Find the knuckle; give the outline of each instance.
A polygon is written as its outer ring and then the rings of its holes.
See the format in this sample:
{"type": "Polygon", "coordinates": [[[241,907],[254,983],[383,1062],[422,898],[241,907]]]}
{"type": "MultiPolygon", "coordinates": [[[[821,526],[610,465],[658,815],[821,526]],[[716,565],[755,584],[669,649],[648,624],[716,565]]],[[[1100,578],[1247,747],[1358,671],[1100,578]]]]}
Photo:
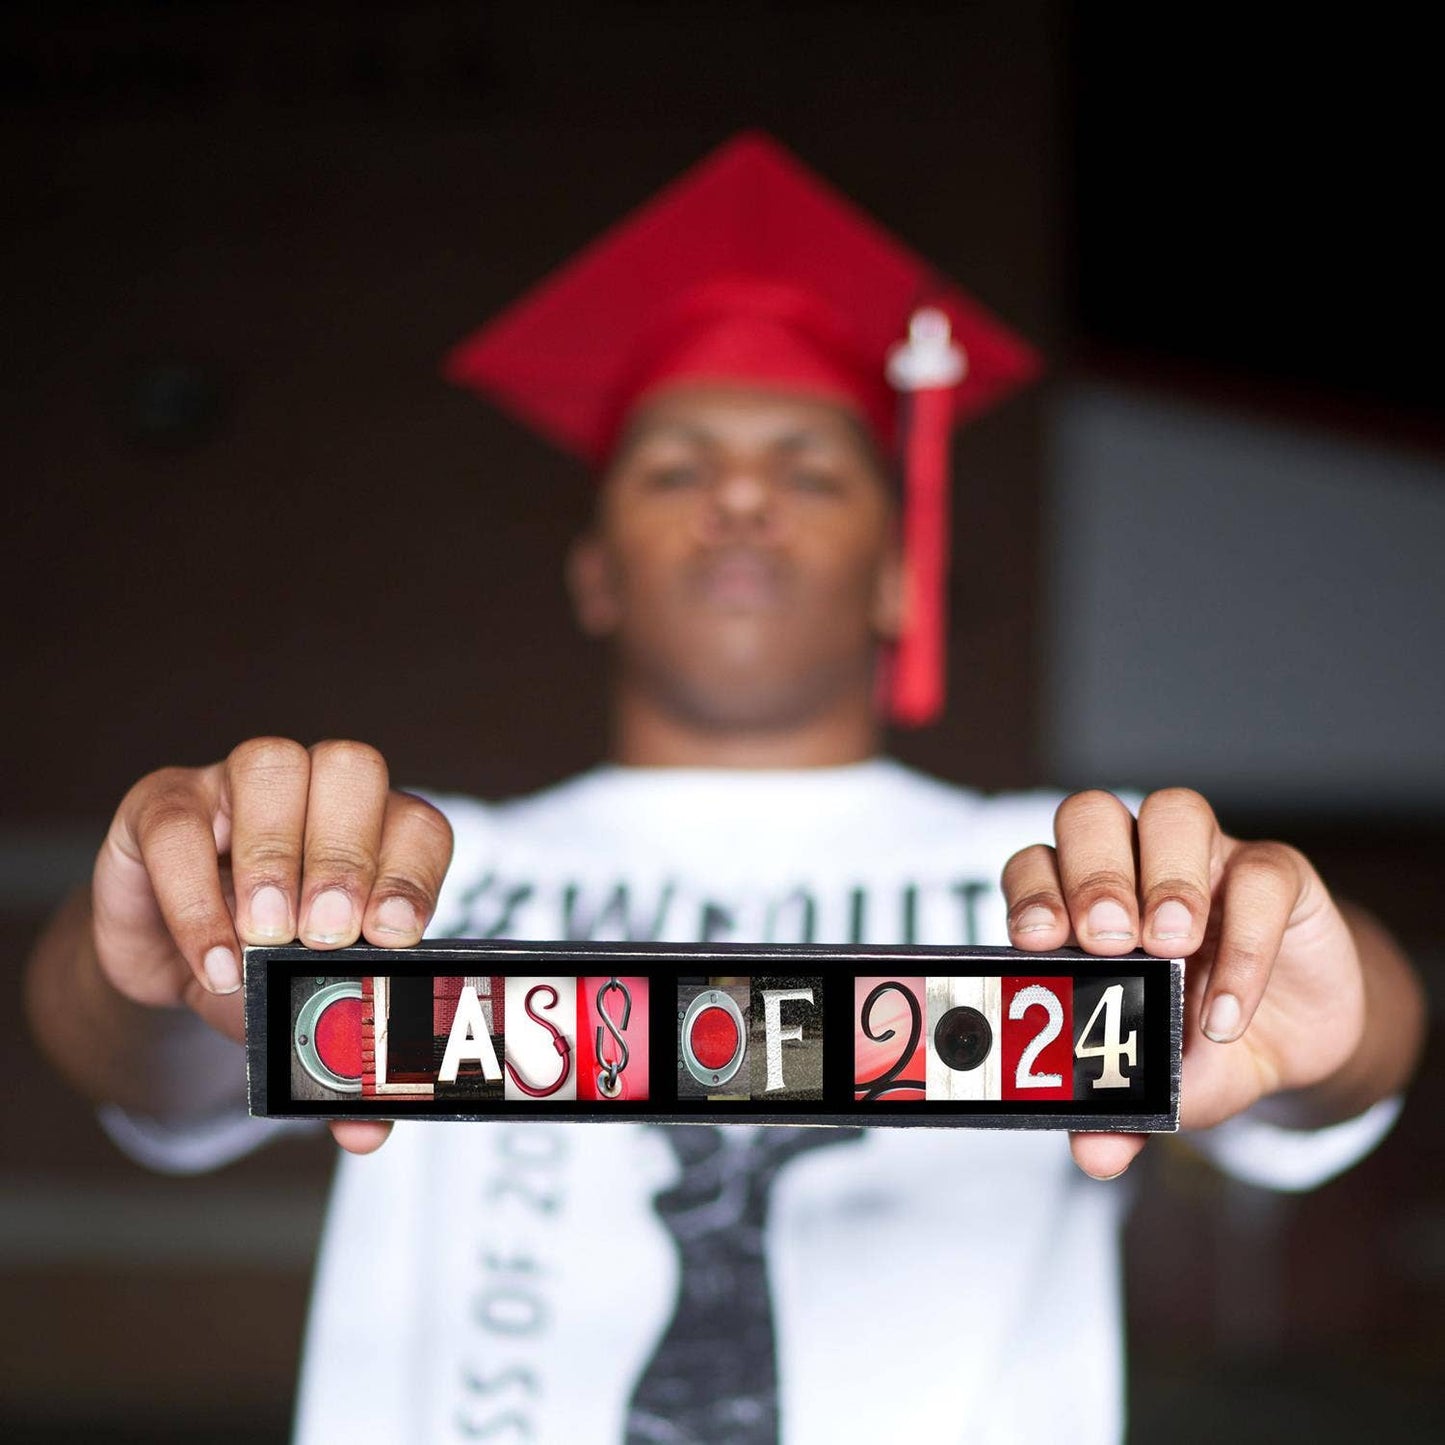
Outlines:
{"type": "Polygon", "coordinates": [[[181,767],[172,766],[158,769],[141,778],[131,790],[131,796],[143,802],[148,802],[159,797],[194,796],[196,789],[196,776],[194,770],[181,767]]]}
{"type": "Polygon", "coordinates": [[[1071,794],[1062,800],[1055,814],[1056,830],[1074,827],[1082,823],[1098,821],[1107,818],[1133,818],[1122,800],[1109,791],[1101,789],[1086,789],[1071,794]]]}
{"type": "Polygon", "coordinates": [[[137,832],[141,838],[150,839],[181,828],[192,829],[202,814],[194,787],[188,784],[184,770],[176,769],[152,775],[150,788],[138,799],[137,832]]]}
{"type": "Polygon", "coordinates": [[[1307,865],[1302,854],[1290,845],[1276,841],[1268,840],[1245,844],[1234,862],[1237,870],[1278,878],[1291,879],[1299,877],[1307,865]]]}
{"type": "Polygon", "coordinates": [[[388,770],[384,757],[375,747],[359,741],[347,739],[328,739],[315,744],[310,750],[313,766],[343,772],[386,777],[388,770]]]}
{"type": "Polygon", "coordinates": [[[242,845],[233,849],[233,864],[261,881],[266,880],[291,882],[300,860],[300,843],[294,836],[282,833],[265,832],[251,835],[242,845]]]}
{"type": "Polygon", "coordinates": [[[1200,793],[1187,787],[1171,786],[1154,791],[1146,796],[1140,806],[1141,819],[1145,814],[1193,812],[1213,815],[1212,807],[1200,793]]]}
{"type": "Polygon", "coordinates": [[[1029,877],[1035,876],[1044,869],[1052,870],[1053,849],[1046,844],[1032,844],[1015,852],[1004,865],[1003,876],[1006,883],[1017,883],[1029,877]]]}
{"type": "Polygon", "coordinates": [[[1233,984],[1247,986],[1255,984],[1269,973],[1273,961],[1265,945],[1259,939],[1249,936],[1231,938],[1228,944],[1224,970],[1233,984]]]}
{"type": "Polygon", "coordinates": [[[1010,902],[1008,917],[1010,924],[1032,909],[1040,908],[1055,913],[1060,908],[1061,900],[1056,891],[1049,889],[1035,889],[1010,902]]]}
{"type": "Polygon", "coordinates": [[[428,887],[416,878],[395,872],[388,872],[377,879],[372,891],[373,899],[399,898],[410,904],[420,918],[428,917],[435,904],[435,890],[428,887]]]}
{"type": "Polygon", "coordinates": [[[1287,867],[1292,869],[1303,863],[1303,855],[1290,844],[1275,840],[1266,840],[1256,845],[1273,866],[1287,867]]]}
{"type": "Polygon", "coordinates": [[[232,775],[261,780],[282,777],[291,777],[304,772],[309,764],[309,753],[299,742],[281,737],[265,736],[246,740],[236,746],[227,759],[228,768],[232,775]]]}
{"type": "Polygon", "coordinates": [[[428,802],[411,794],[399,793],[395,797],[406,818],[409,829],[415,830],[427,845],[440,848],[449,857],[454,846],[454,831],[450,822],[444,813],[428,802]]]}
{"type": "Polygon", "coordinates": [[[1208,911],[1209,895],[1197,880],[1179,876],[1162,878],[1153,882],[1148,891],[1148,902],[1151,907],[1166,900],[1178,900],[1190,908],[1197,916],[1208,911]]]}
{"type": "Polygon", "coordinates": [[[1078,899],[1088,902],[1107,897],[1125,901],[1133,900],[1134,893],[1133,880],[1117,869],[1101,868],[1086,872],[1074,882],[1070,891],[1078,899]]]}
{"type": "Polygon", "coordinates": [[[180,895],[171,899],[167,908],[167,923],[173,933],[189,936],[200,935],[211,930],[217,921],[212,900],[201,891],[189,889],[180,895]]]}
{"type": "Polygon", "coordinates": [[[376,859],[365,847],[342,840],[329,840],[313,850],[308,850],[305,861],[306,872],[309,876],[336,879],[370,877],[375,871],[376,859]]]}

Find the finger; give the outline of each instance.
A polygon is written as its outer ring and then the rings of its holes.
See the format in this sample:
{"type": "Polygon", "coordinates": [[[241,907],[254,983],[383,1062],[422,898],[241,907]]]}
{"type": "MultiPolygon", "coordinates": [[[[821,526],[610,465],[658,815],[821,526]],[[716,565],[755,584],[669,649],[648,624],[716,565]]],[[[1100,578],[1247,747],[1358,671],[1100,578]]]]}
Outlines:
{"type": "Polygon", "coordinates": [[[1202,1030],[1214,1043],[1231,1043],[1246,1031],[1263,996],[1292,913],[1301,896],[1309,872],[1296,850],[1279,843],[1240,844],[1228,859],[1220,885],[1223,901],[1219,935],[1201,1010],[1202,1030]]]}
{"type": "Polygon", "coordinates": [[[355,943],[359,935],[361,920],[374,882],[388,791],[386,762],[376,750],[359,742],[327,741],[312,747],[301,887],[301,937],[310,947],[333,948],[355,943]]]}
{"type": "Polygon", "coordinates": [[[219,802],[219,772],[169,768],[144,779],[122,805],[122,818],[144,867],[161,917],[176,947],[199,982],[211,994],[235,993],[241,986],[240,946],[222,887],[215,836],[215,819],[219,802]]]}
{"type": "Polygon", "coordinates": [[[343,1149],[353,1154],[362,1155],[374,1152],[385,1143],[393,1127],[390,1121],[347,1120],[330,1122],[329,1127],[337,1144],[343,1149]]]}
{"type": "Polygon", "coordinates": [[[1105,1181],[1117,1178],[1123,1174],[1145,1146],[1148,1137],[1138,1134],[1110,1133],[1073,1133],[1070,1137],[1070,1147],[1075,1162],[1082,1171],[1096,1180],[1105,1181]]]}
{"type": "Polygon", "coordinates": [[[232,752],[226,763],[226,785],[231,821],[231,856],[238,934],[247,944],[279,944],[295,939],[311,764],[309,752],[299,743],[280,738],[256,738],[243,743],[232,752]]]}
{"type": "Polygon", "coordinates": [[[1064,898],[1078,943],[1090,953],[1113,956],[1129,951],[1138,941],[1138,920],[1134,852],[1134,819],[1123,803],[1112,794],[1097,790],[1070,795],[1060,806],[1055,818],[1056,850],[1064,898]]]}
{"type": "Polygon", "coordinates": [[[1161,957],[1189,957],[1201,947],[1209,918],[1212,870],[1221,838],[1214,812],[1204,798],[1191,790],[1175,788],[1152,793],[1143,802],[1138,815],[1139,887],[1144,927],[1144,948],[1161,957]]]}
{"type": "Polygon", "coordinates": [[[1009,938],[1014,946],[1033,951],[1062,947],[1070,938],[1070,922],[1065,904],[1054,848],[1035,844],[1016,853],[1006,863],[1002,877],[1002,886],[1006,900],[1009,938]]]}
{"type": "Polygon", "coordinates": [[[387,800],[376,876],[364,917],[363,932],[368,941],[383,947],[409,947],[419,942],[436,906],[437,898],[452,856],[453,836],[450,824],[438,810],[424,800],[403,792],[392,792],[387,800]]]}

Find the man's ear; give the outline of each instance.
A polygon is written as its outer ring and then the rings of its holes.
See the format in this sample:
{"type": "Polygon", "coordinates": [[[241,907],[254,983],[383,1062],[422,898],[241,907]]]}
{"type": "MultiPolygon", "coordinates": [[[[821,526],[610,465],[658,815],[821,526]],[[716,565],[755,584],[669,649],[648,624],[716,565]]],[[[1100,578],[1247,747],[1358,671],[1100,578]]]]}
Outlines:
{"type": "Polygon", "coordinates": [[[903,558],[901,543],[896,537],[888,548],[880,566],[875,585],[872,612],[872,618],[875,634],[879,640],[888,643],[895,642],[901,634],[905,620],[905,604],[907,593],[906,565],[903,558]]]}
{"type": "Polygon", "coordinates": [[[568,551],[565,570],[566,581],[578,625],[586,635],[605,638],[614,631],[620,619],[620,609],[613,568],[601,538],[594,532],[588,532],[575,539],[568,551]]]}

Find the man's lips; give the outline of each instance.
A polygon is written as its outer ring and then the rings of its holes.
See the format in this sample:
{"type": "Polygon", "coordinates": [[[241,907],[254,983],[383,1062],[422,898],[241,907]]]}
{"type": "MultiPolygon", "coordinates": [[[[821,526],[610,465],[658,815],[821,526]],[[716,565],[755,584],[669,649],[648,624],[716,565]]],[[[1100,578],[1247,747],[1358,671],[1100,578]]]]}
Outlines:
{"type": "Polygon", "coordinates": [[[692,580],[699,594],[706,602],[719,607],[733,609],[768,608],[780,602],[784,593],[786,570],[781,560],[774,554],[751,548],[728,548],[701,554],[691,570],[692,580]]]}

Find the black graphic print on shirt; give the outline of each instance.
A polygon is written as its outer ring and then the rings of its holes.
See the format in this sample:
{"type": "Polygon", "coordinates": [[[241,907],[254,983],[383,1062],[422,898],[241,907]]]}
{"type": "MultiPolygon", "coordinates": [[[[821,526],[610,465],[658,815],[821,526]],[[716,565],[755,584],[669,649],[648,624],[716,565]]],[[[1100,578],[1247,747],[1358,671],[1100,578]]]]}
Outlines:
{"type": "Polygon", "coordinates": [[[853,1143],[862,1137],[862,1129],[759,1128],[727,1131],[717,1126],[658,1126],[683,1166],[680,1183],[658,1195],[654,1206],[677,1244],[681,1264],[676,1310],[633,1394],[628,1413],[626,1445],[716,1445],[774,1445],[779,1435],[776,1347],[765,1251],[766,1227],[771,1190],[782,1168],[804,1151],[853,1143]]]}
{"type": "Polygon", "coordinates": [[[456,897],[461,919],[449,927],[457,935],[478,938],[543,938],[581,941],[908,944],[944,939],[961,945],[981,942],[981,904],[998,889],[992,879],[964,877],[924,883],[905,881],[893,886],[846,885],[825,890],[795,883],[764,896],[749,889],[746,906],[725,891],[683,886],[674,879],[646,885],[627,880],[541,882],[489,871],[456,897]]]}

